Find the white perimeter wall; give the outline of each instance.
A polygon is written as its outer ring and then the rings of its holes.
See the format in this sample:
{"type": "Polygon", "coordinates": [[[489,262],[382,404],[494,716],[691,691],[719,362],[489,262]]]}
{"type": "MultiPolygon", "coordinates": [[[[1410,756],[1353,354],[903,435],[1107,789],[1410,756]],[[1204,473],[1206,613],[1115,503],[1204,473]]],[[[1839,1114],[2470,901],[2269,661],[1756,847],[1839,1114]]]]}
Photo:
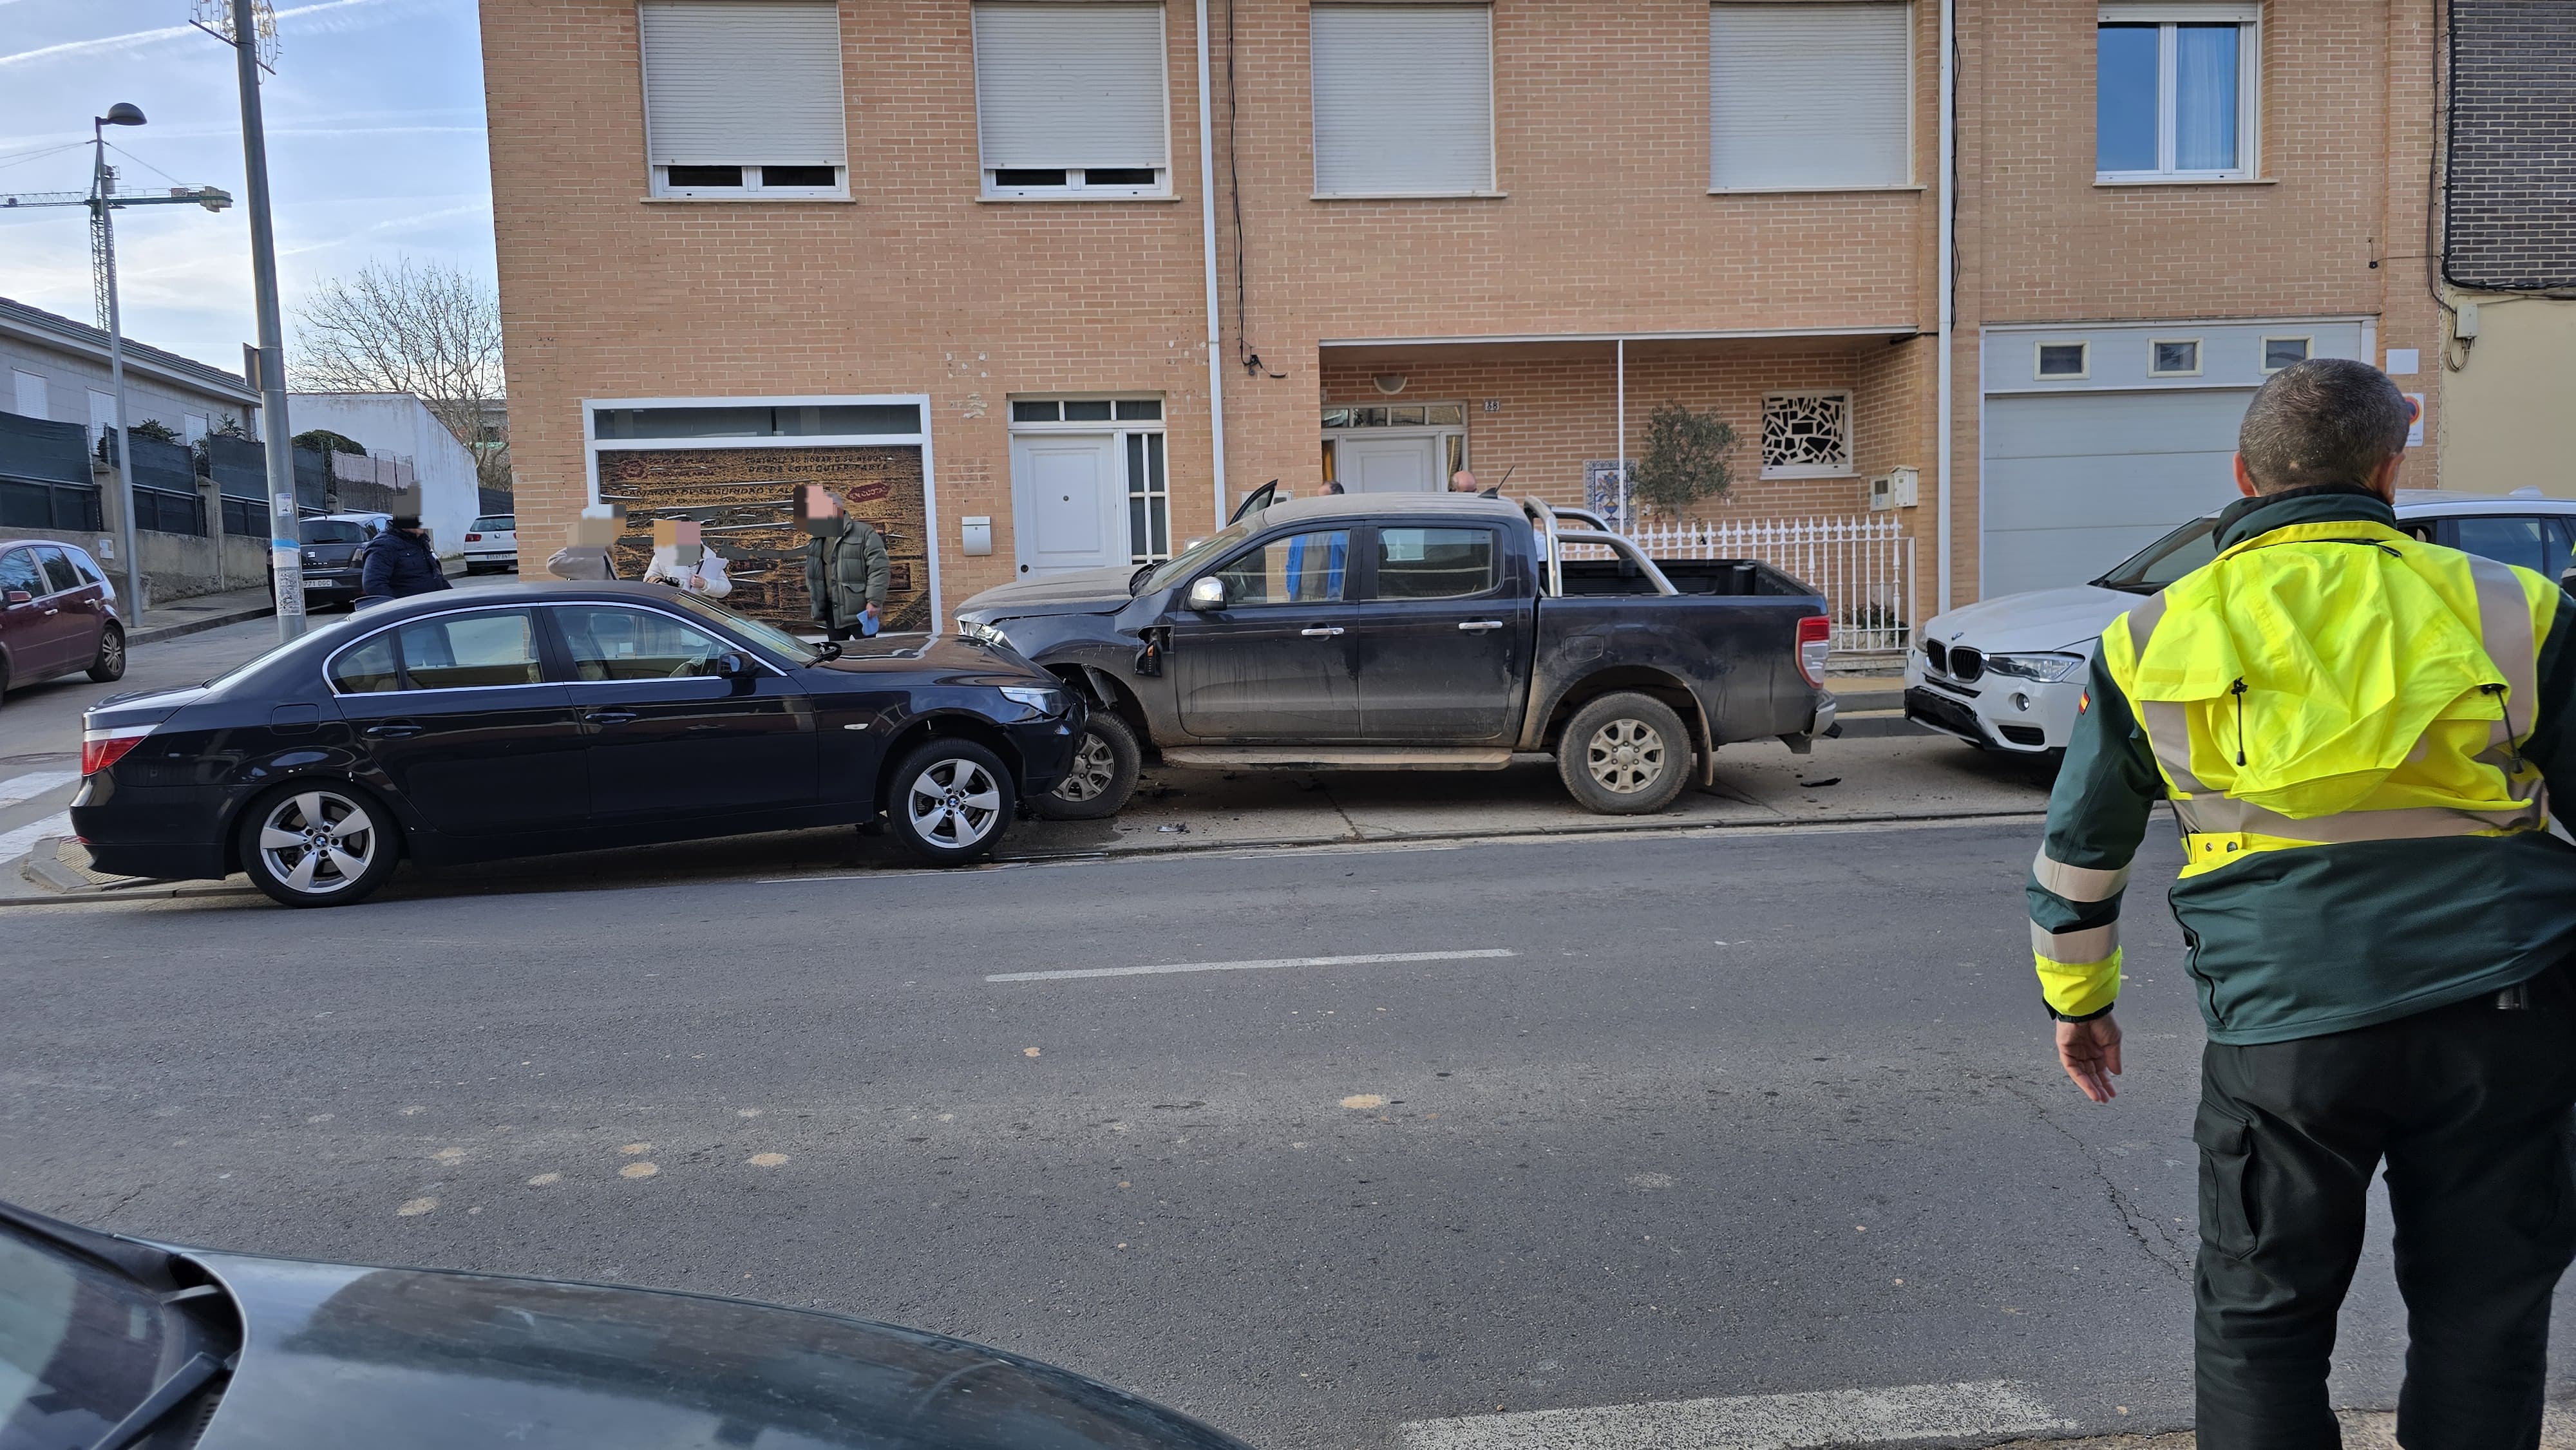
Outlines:
{"type": "Polygon", "coordinates": [[[436,419],[416,397],[408,394],[290,393],[287,411],[292,434],[324,428],[354,440],[373,452],[413,458],[420,492],[419,511],[439,555],[453,557],[462,553],[463,536],[480,512],[477,476],[472,455],[436,419]]]}

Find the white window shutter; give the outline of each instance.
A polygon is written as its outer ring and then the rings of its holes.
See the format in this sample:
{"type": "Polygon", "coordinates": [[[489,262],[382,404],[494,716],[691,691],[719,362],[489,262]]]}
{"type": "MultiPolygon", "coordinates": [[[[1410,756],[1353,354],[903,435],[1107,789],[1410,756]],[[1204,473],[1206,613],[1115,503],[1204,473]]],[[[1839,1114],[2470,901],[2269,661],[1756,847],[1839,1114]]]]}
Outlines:
{"type": "Polygon", "coordinates": [[[1869,187],[1904,185],[1910,180],[1910,6],[1902,3],[1842,3],[1838,0],[1793,0],[1793,4],[1717,0],[1711,11],[1711,188],[1717,189],[1869,187]]]}
{"type": "Polygon", "coordinates": [[[1495,190],[1490,6],[1481,5],[1314,5],[1309,13],[1316,194],[1324,195],[1453,195],[1495,190]]]}
{"type": "Polygon", "coordinates": [[[988,169],[1164,168],[1169,165],[1164,8],[1161,4],[985,3],[972,8],[981,162],[988,169]]]}
{"type": "Polygon", "coordinates": [[[840,33],[836,0],[643,0],[639,7],[648,152],[651,165],[846,165],[846,133],[840,33]]]}

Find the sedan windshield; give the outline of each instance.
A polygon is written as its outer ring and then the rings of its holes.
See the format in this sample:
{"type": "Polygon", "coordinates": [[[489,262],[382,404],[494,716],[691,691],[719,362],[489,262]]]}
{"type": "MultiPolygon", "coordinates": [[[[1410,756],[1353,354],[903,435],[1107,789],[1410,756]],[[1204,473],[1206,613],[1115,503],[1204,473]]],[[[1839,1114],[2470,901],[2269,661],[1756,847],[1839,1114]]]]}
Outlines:
{"type": "Polygon", "coordinates": [[[1130,592],[1140,594],[1147,590],[1164,588],[1193,572],[1204,564],[1228,551],[1249,536],[1259,519],[1255,517],[1231,525],[1218,533],[1193,545],[1171,560],[1159,566],[1130,592]]]}
{"type": "Polygon", "coordinates": [[[0,1228],[0,1445],[58,1446],[91,1444],[134,1409],[152,1391],[162,1355],[165,1318],[157,1298],[121,1274],[12,1228],[0,1228]]]}
{"type": "Polygon", "coordinates": [[[822,659],[822,655],[812,647],[770,624],[741,615],[686,593],[674,591],[671,596],[672,602],[736,632],[800,666],[811,665],[822,659]]]}
{"type": "Polygon", "coordinates": [[[2202,518],[2191,521],[2152,544],[2093,582],[2097,586],[2144,594],[2153,594],[2216,557],[2216,518],[2202,518]]]}

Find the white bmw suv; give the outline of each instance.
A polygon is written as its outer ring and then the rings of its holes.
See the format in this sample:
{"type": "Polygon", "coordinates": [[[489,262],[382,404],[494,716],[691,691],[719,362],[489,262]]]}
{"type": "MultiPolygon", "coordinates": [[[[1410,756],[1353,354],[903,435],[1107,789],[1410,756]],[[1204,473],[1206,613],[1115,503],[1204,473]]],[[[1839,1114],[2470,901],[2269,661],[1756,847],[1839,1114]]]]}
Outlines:
{"type": "MultiPolygon", "coordinates": [[[[2187,522],[2089,584],[1982,600],[1932,618],[1921,630],[1906,663],[1905,709],[1908,719],[1990,750],[2026,753],[2061,751],[2068,744],[2100,634],[2120,613],[2216,556],[2217,512],[2187,522]]],[[[2576,499],[2548,498],[2531,488],[2507,497],[2400,489],[2395,505],[2400,526],[2431,542],[2480,554],[2559,578],[2576,593],[2576,499]]]]}

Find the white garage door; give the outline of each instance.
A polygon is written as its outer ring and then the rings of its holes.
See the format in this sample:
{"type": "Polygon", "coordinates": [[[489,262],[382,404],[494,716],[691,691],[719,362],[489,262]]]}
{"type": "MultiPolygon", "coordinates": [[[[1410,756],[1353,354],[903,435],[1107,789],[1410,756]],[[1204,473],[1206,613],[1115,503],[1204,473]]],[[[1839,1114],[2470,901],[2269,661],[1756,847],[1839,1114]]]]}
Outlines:
{"type": "Polygon", "coordinates": [[[1986,402],[1982,500],[1983,556],[1981,598],[2076,584],[2091,580],[2179,523],[2238,498],[2231,465],[2238,428],[2253,390],[2221,389],[2204,391],[2084,392],[1990,397],[1986,402]]]}

